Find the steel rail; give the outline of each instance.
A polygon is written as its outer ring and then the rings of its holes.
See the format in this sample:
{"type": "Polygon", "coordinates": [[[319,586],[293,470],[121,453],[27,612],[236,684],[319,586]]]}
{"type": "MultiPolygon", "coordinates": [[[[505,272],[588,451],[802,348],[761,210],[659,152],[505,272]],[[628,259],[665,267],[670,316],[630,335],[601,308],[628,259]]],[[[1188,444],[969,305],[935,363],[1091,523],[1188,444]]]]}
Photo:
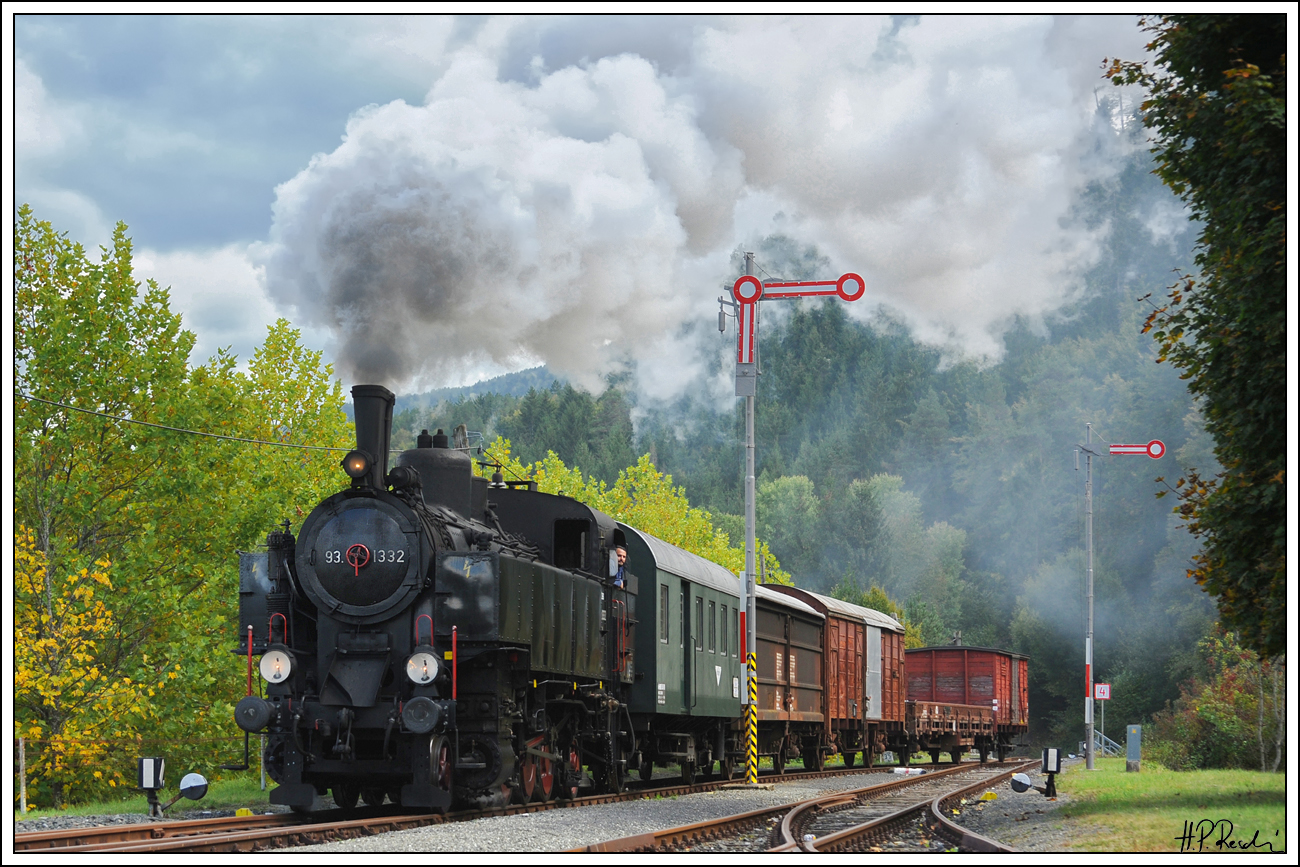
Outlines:
{"type": "MultiPolygon", "coordinates": [[[[623,837],[566,850],[573,853],[652,852],[704,842],[749,830],[778,816],[783,816],[806,805],[829,804],[848,801],[867,793],[881,794],[932,780],[939,775],[946,776],[970,769],[973,765],[957,765],[916,777],[910,776],[810,799],[755,810],[735,815],[668,829],[623,837]]],[[[843,775],[843,771],[788,775],[788,779],[843,775]]],[[[796,847],[783,845],[766,851],[790,851],[796,847]]],[[[889,773],[893,768],[876,768],[873,773],[889,773]]],[[[866,769],[852,769],[857,773],[865,773],[866,769]]]]}
{"type": "Polygon", "coordinates": [[[94,851],[94,847],[146,840],[156,840],[168,837],[210,833],[212,828],[242,830],[302,823],[304,819],[294,814],[277,813],[272,815],[230,816],[196,820],[181,820],[161,822],[143,822],[124,825],[91,826],[82,828],[20,833],[15,835],[15,851],[37,851],[49,849],[65,852],[75,848],[81,851],[94,851]]]}
{"type": "MultiPolygon", "coordinates": [[[[15,850],[69,854],[120,852],[240,852],[324,842],[431,825],[447,821],[462,821],[493,816],[504,816],[640,799],[647,797],[680,795],[713,790],[736,781],[721,778],[689,785],[679,784],[632,789],[620,794],[611,793],[533,804],[504,806],[446,814],[399,814],[400,808],[389,806],[379,815],[353,815],[341,820],[320,821],[326,816],[311,817],[290,813],[244,817],[220,817],[202,820],[184,820],[21,833],[14,835],[15,850]]],[[[882,773],[884,769],[838,768],[829,770],[764,775],[765,780],[795,781],[867,773],[882,773]]]]}
{"type": "Polygon", "coordinates": [[[926,821],[932,831],[960,848],[964,843],[981,852],[1013,852],[1001,844],[968,831],[947,820],[940,814],[941,804],[995,785],[1028,768],[1039,766],[1039,761],[1019,762],[1001,773],[925,800],[896,811],[886,816],[871,820],[813,841],[798,841],[805,851],[823,853],[852,851],[872,842],[885,839],[910,823],[920,814],[928,810],[926,821]]]}

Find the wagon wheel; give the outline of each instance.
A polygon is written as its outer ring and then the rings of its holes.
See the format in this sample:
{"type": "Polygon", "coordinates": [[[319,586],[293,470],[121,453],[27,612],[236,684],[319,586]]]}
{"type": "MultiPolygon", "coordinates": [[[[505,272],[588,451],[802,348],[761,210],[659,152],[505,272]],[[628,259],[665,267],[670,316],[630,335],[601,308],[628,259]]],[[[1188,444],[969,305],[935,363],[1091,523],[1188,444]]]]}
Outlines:
{"type": "Polygon", "coordinates": [[[998,744],[997,749],[997,760],[1002,763],[1005,759],[1008,749],[1007,745],[1003,744],[998,744]]]}
{"type": "Polygon", "coordinates": [[[804,753],[803,763],[805,771],[813,771],[822,772],[825,768],[826,755],[820,748],[816,741],[805,742],[803,753],[804,753]]]}
{"type": "Polygon", "coordinates": [[[980,745],[978,748],[979,760],[981,764],[986,763],[990,753],[990,748],[986,745],[980,745]]]}
{"type": "Polygon", "coordinates": [[[785,766],[787,759],[785,747],[783,745],[773,757],[773,769],[775,774],[780,775],[784,773],[785,766]]]}
{"type": "Polygon", "coordinates": [[[606,779],[606,788],[609,793],[616,794],[622,794],[625,787],[625,781],[622,769],[621,763],[615,762],[611,762],[607,770],[606,779]]]}
{"type": "Polygon", "coordinates": [[[734,758],[727,756],[721,760],[721,769],[722,777],[726,780],[730,780],[734,778],[736,770],[736,762],[734,758]]]}
{"type": "Polygon", "coordinates": [[[541,802],[549,801],[553,798],[555,777],[551,760],[543,757],[537,759],[537,784],[534,790],[533,797],[534,801],[541,802]]]}
{"type": "Polygon", "coordinates": [[[349,783],[347,784],[336,784],[331,791],[336,805],[342,810],[350,811],[356,808],[361,791],[360,785],[349,783]]]}
{"type": "Polygon", "coordinates": [[[856,760],[856,751],[847,751],[843,753],[843,758],[844,766],[847,768],[853,767],[856,760]]]}
{"type": "Polygon", "coordinates": [[[384,789],[368,787],[361,790],[361,799],[367,806],[374,807],[383,806],[385,795],[384,789]]]}
{"type": "Polygon", "coordinates": [[[638,769],[639,775],[641,780],[646,783],[650,782],[653,776],[653,761],[647,757],[642,759],[638,769]]]}
{"type": "Polygon", "coordinates": [[[680,765],[681,775],[681,781],[683,785],[690,786],[694,784],[696,773],[696,766],[694,762],[683,760],[680,765]]]}
{"type": "Polygon", "coordinates": [[[934,765],[939,763],[940,750],[928,750],[929,754],[934,765]]]}

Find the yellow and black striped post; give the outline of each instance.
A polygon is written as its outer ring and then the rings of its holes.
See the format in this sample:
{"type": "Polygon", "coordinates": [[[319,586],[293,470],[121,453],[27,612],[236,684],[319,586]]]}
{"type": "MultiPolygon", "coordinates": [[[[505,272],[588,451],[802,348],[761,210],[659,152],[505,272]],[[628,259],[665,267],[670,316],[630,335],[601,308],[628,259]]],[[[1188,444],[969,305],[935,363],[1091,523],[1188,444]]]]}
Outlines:
{"type": "Polygon", "coordinates": [[[746,782],[751,785],[757,785],[758,769],[757,730],[757,692],[756,669],[756,653],[750,652],[747,656],[748,682],[748,703],[746,710],[747,753],[746,782]]]}

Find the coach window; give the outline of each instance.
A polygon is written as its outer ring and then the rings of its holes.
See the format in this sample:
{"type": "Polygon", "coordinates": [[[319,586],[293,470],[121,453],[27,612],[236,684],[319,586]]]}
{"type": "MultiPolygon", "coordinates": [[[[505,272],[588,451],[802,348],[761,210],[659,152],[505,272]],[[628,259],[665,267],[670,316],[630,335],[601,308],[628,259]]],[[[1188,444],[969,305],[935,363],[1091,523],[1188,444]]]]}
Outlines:
{"type": "Polygon", "coordinates": [[[660,637],[661,643],[667,644],[669,640],[669,589],[667,585],[660,584],[660,637]]]}
{"type": "Polygon", "coordinates": [[[728,627],[727,623],[728,607],[725,605],[721,605],[721,640],[720,653],[725,657],[728,652],[728,644],[727,640],[728,634],[728,627]]]}
{"type": "Polygon", "coordinates": [[[695,649],[702,652],[704,648],[704,610],[702,597],[697,596],[695,601],[696,603],[695,619],[696,627],[694,639],[695,649]]]}
{"type": "Polygon", "coordinates": [[[708,649],[710,653],[716,653],[716,603],[710,599],[709,606],[709,611],[708,624],[709,634],[708,649]]]}

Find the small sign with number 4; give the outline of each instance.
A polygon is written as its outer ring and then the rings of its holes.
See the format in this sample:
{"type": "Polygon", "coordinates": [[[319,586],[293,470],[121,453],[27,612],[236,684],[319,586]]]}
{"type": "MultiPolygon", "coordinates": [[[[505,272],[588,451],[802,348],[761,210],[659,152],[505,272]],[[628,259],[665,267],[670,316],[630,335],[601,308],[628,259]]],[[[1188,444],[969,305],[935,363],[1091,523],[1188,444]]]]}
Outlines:
{"type": "Polygon", "coordinates": [[[1110,700],[1110,684],[1106,683],[1094,683],[1094,698],[1097,700],[1110,700]]]}

